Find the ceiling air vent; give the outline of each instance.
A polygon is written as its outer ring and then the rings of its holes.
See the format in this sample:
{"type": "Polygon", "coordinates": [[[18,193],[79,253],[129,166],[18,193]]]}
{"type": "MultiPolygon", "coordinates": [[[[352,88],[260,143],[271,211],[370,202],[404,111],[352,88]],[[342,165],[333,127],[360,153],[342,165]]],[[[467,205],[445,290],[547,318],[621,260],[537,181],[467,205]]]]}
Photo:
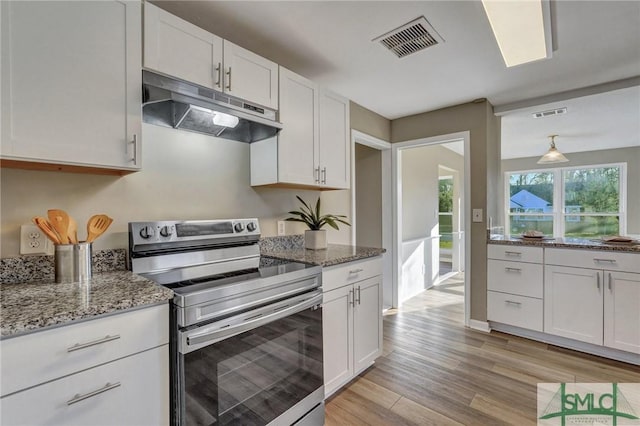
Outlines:
{"type": "Polygon", "coordinates": [[[565,107],[561,107],[563,108],[557,108],[555,109],[538,112],[536,112],[532,114],[534,118],[541,118],[558,115],[565,114],[567,113],[567,108],[565,107]]]}
{"type": "Polygon", "coordinates": [[[444,42],[444,40],[428,22],[424,17],[420,17],[394,30],[372,40],[375,42],[379,42],[399,58],[404,57],[424,49],[444,42]]]}

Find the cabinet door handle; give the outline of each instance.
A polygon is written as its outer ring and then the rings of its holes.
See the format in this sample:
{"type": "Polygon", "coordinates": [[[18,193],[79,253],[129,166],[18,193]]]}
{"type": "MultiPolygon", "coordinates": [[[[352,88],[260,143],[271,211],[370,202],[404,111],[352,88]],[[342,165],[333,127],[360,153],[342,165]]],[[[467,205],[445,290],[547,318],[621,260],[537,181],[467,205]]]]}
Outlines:
{"type": "Polygon", "coordinates": [[[609,263],[613,264],[617,262],[616,261],[615,259],[609,259],[597,258],[593,258],[594,262],[599,263],[609,263]]]}
{"type": "Polygon", "coordinates": [[[505,267],[505,271],[508,272],[515,272],[520,273],[522,270],[519,268],[505,267]]]}
{"type": "Polygon", "coordinates": [[[354,290],[352,289],[350,290],[349,291],[349,295],[348,297],[349,303],[351,306],[355,306],[355,299],[354,290]]]}
{"type": "Polygon", "coordinates": [[[522,253],[521,252],[509,251],[505,251],[505,255],[508,256],[510,256],[521,257],[522,253]]]}
{"type": "Polygon", "coordinates": [[[314,168],[314,172],[315,180],[316,183],[320,183],[320,168],[319,166],[316,168],[314,168]]]}
{"type": "Polygon", "coordinates": [[[226,88],[227,88],[227,90],[231,91],[231,76],[232,70],[230,66],[229,68],[226,74],[227,74],[228,78],[227,77],[227,82],[228,84],[226,88]]]}
{"type": "Polygon", "coordinates": [[[509,300],[505,300],[505,303],[513,305],[519,306],[523,303],[514,301],[509,300]]]}
{"type": "Polygon", "coordinates": [[[120,339],[120,335],[116,335],[112,336],[108,335],[103,338],[92,341],[85,343],[77,343],[66,350],[69,352],[71,352],[87,348],[115,340],[120,339]]]}
{"type": "Polygon", "coordinates": [[[361,303],[361,289],[359,285],[357,288],[357,302],[359,306],[361,303]]]}
{"type": "Polygon", "coordinates": [[[326,167],[323,167],[322,172],[322,183],[325,184],[326,184],[326,167]]]}
{"type": "Polygon", "coordinates": [[[613,278],[611,273],[608,273],[608,287],[609,291],[612,291],[612,284],[613,278]]]}
{"type": "Polygon", "coordinates": [[[217,66],[215,68],[216,75],[216,79],[215,86],[219,88],[220,88],[221,84],[221,62],[218,62],[217,66]]]}
{"type": "Polygon", "coordinates": [[[364,269],[363,268],[359,268],[357,269],[349,270],[349,274],[356,274],[364,271],[364,269]]]}
{"type": "Polygon", "coordinates": [[[597,272],[597,288],[599,291],[600,287],[600,272],[597,272]]]}
{"type": "MultiPolygon", "coordinates": [[[[137,134],[133,134],[133,138],[132,141],[128,142],[127,145],[130,143],[133,144],[133,150],[132,148],[133,154],[133,155],[131,159],[128,161],[133,162],[134,165],[137,165],[137,134]]],[[[127,150],[128,152],[128,148],[127,146],[127,150]]]]}
{"type": "Polygon", "coordinates": [[[81,395],[77,394],[71,399],[67,401],[67,405],[72,405],[81,401],[95,396],[121,386],[121,382],[112,383],[107,382],[105,386],[101,388],[91,392],[81,395]]]}

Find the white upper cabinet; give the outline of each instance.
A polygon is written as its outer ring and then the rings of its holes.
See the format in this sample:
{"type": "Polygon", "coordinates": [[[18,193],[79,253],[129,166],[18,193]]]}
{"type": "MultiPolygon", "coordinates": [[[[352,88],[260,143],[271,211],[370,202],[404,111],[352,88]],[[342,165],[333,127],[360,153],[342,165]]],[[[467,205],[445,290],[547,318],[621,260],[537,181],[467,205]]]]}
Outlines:
{"type": "Polygon", "coordinates": [[[141,101],[141,3],[132,1],[79,2],[75,1],[46,2],[14,1],[1,3],[2,62],[1,66],[2,98],[1,102],[2,116],[1,126],[3,166],[19,166],[24,163],[55,164],[137,171],[140,167],[141,101]]]}
{"type": "Polygon", "coordinates": [[[318,89],[316,84],[286,69],[280,67],[280,117],[283,127],[278,136],[278,169],[277,173],[279,181],[308,185],[315,185],[319,183],[318,156],[318,89]]]}
{"type": "Polygon", "coordinates": [[[252,185],[275,185],[307,187],[321,189],[348,189],[350,185],[350,138],[349,101],[320,87],[315,83],[280,66],[279,77],[279,114],[283,127],[277,138],[253,143],[251,149],[252,185]]]}
{"type": "Polygon", "coordinates": [[[349,138],[350,128],[349,100],[323,89],[319,90],[319,157],[320,179],[322,184],[333,188],[346,189],[350,188],[350,142],[349,138]]]}
{"type": "Polygon", "coordinates": [[[149,3],[145,3],[144,18],[144,67],[203,86],[218,90],[254,103],[274,109],[278,108],[278,65],[271,61],[206,31],[149,3]]]}
{"type": "Polygon", "coordinates": [[[260,104],[278,110],[278,65],[252,52],[225,40],[224,45],[224,91],[234,96],[260,104]]]}
{"type": "Polygon", "coordinates": [[[144,67],[154,70],[203,86],[222,91],[223,66],[223,39],[173,15],[147,2],[144,6],[144,67]]]}

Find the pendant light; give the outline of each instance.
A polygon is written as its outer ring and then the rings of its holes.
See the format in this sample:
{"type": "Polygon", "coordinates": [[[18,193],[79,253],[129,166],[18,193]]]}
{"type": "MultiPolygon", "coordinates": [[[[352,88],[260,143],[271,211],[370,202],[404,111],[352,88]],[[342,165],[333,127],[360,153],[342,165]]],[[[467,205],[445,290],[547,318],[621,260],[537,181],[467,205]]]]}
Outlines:
{"type": "Polygon", "coordinates": [[[549,138],[551,138],[550,147],[547,153],[542,156],[537,162],[537,164],[541,164],[562,163],[570,161],[560,152],[556,149],[555,142],[555,138],[559,135],[550,135],[549,138]]]}

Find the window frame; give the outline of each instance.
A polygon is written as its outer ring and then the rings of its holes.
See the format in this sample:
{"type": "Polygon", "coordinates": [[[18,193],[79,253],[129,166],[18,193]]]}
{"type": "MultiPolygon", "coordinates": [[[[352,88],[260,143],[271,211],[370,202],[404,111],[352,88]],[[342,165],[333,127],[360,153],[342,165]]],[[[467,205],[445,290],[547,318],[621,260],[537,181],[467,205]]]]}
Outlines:
{"type": "Polygon", "coordinates": [[[534,217],[551,216],[553,221],[553,238],[564,238],[565,230],[565,217],[568,216],[592,217],[603,216],[619,217],[619,235],[626,235],[627,217],[627,162],[619,162],[617,163],[593,164],[587,165],[533,169],[505,171],[503,176],[504,182],[504,200],[503,207],[505,216],[505,235],[511,236],[511,216],[530,216],[534,217]],[[565,213],[564,203],[565,199],[565,183],[564,172],[568,170],[605,168],[611,168],[618,167],[620,171],[619,176],[619,208],[618,212],[612,213],[565,213]],[[518,213],[510,213],[510,176],[514,174],[525,174],[528,173],[553,173],[553,208],[551,212],[531,213],[522,212],[518,213]]]}

